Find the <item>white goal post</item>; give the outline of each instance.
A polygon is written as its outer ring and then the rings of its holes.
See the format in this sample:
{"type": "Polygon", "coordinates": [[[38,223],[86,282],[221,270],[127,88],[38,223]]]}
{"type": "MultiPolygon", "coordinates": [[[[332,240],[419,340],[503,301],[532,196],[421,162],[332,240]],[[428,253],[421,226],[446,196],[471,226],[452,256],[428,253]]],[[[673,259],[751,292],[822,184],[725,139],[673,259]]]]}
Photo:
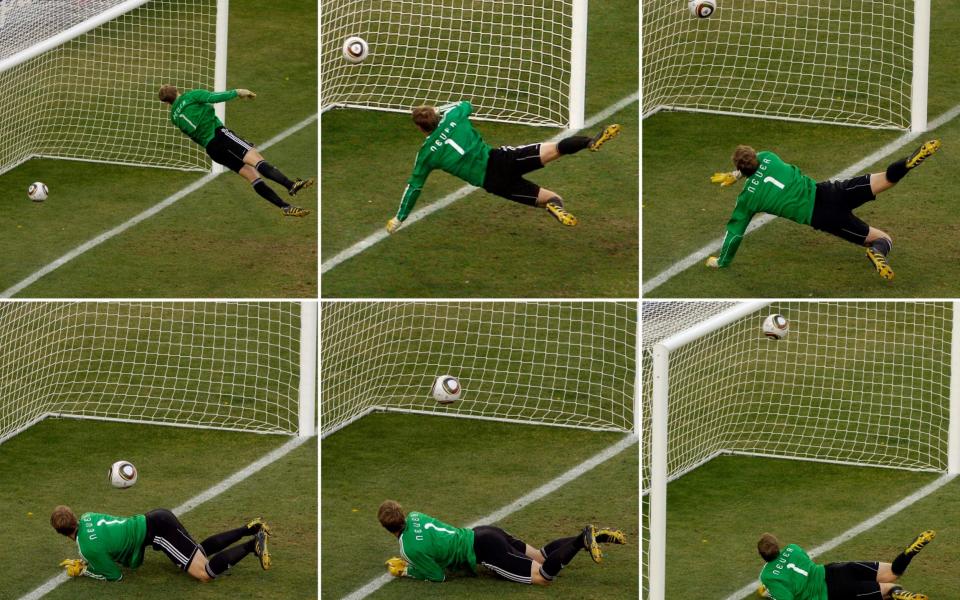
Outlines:
{"type": "Polygon", "coordinates": [[[664,600],[666,567],[667,483],[725,453],[876,467],[960,473],[960,377],[953,377],[960,365],[960,302],[750,302],[729,304],[706,302],[647,302],[643,304],[643,370],[644,446],[640,487],[650,503],[646,531],[649,542],[646,579],[650,600],[664,600]],[[761,321],[772,313],[783,314],[790,321],[790,334],[782,341],[767,340],[761,333],[761,321]]]}
{"type": "Polygon", "coordinates": [[[492,301],[386,302],[322,302],[321,307],[321,437],[327,436],[373,411],[394,411],[635,433],[637,302],[492,301]],[[430,395],[432,383],[438,375],[458,376],[463,391],[461,399],[450,405],[440,405],[430,395]]]}
{"type": "Polygon", "coordinates": [[[317,305],[316,301],[290,302],[165,301],[157,302],[118,302],[11,301],[0,304],[0,444],[47,417],[92,419],[301,436],[316,435],[317,305]]]}
{"type": "Polygon", "coordinates": [[[561,126],[576,129],[583,128],[587,39],[588,0],[513,0],[474,2],[459,0],[442,0],[430,2],[346,0],[324,0],[320,6],[320,93],[322,110],[341,107],[407,112],[414,106],[428,104],[437,106],[468,99],[475,108],[474,118],[532,125],[561,126]],[[368,58],[360,64],[350,64],[342,57],[341,48],[345,38],[356,35],[367,40],[370,50],[368,58]]]}
{"type": "MultiPolygon", "coordinates": [[[[63,2],[23,0],[0,2],[0,109],[0,174],[32,158],[40,157],[186,170],[211,170],[212,164],[203,150],[169,122],[169,106],[158,101],[158,87],[170,83],[181,89],[225,90],[227,38],[228,0],[91,0],[63,2]]],[[[224,119],[223,103],[214,106],[219,118],[224,119]]]]}
{"type": "Polygon", "coordinates": [[[717,11],[709,18],[699,19],[690,14],[682,0],[643,0],[642,26],[643,40],[643,113],[645,117],[662,110],[694,111],[889,129],[910,129],[916,133],[927,130],[927,110],[930,0],[775,0],[719,1],[717,11]]]}

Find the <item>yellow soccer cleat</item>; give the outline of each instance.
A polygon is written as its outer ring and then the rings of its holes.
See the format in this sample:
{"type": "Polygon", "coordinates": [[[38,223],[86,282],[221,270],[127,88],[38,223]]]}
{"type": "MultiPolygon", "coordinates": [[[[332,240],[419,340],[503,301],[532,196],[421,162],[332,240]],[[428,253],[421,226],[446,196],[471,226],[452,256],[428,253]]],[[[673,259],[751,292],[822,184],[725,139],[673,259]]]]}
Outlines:
{"type": "Polygon", "coordinates": [[[593,561],[599,564],[602,560],[602,551],[596,539],[596,531],[595,526],[591,524],[584,528],[583,533],[584,548],[589,552],[593,561]]]}
{"type": "Polygon", "coordinates": [[[906,164],[907,169],[912,169],[919,165],[927,158],[931,156],[939,150],[941,146],[941,140],[935,139],[926,142],[923,144],[908,157],[906,164]]]}
{"type": "Polygon", "coordinates": [[[924,594],[910,592],[900,589],[899,589],[892,592],[891,596],[892,600],[928,600],[928,596],[924,594]]]}
{"type": "Polygon", "coordinates": [[[589,150],[594,152],[598,151],[603,144],[617,136],[621,130],[621,126],[618,124],[612,124],[607,126],[590,141],[587,146],[589,150]]]}
{"type": "Polygon", "coordinates": [[[933,530],[927,530],[918,535],[912,543],[904,550],[904,554],[911,556],[915,555],[919,552],[936,537],[936,532],[933,530]]]}
{"type": "Polygon", "coordinates": [[[577,218],[569,212],[560,204],[556,202],[547,202],[546,207],[547,211],[557,219],[562,224],[566,226],[576,226],[578,222],[577,218]]]}
{"type": "Polygon", "coordinates": [[[293,184],[288,191],[289,196],[294,196],[301,190],[312,186],[315,182],[314,178],[307,178],[306,180],[298,178],[294,180],[293,184]]]}
{"type": "Polygon", "coordinates": [[[284,216],[299,217],[305,217],[310,214],[310,210],[291,205],[288,205],[282,209],[284,216]]]}
{"type": "Polygon", "coordinates": [[[263,570],[269,570],[272,563],[268,547],[268,534],[262,529],[255,534],[255,539],[254,554],[258,557],[263,570]]]}
{"type": "Polygon", "coordinates": [[[894,278],[894,271],[889,265],[884,255],[876,251],[872,248],[868,248],[866,252],[868,258],[873,265],[882,279],[891,280],[894,278]]]}
{"type": "Polygon", "coordinates": [[[625,534],[621,530],[608,528],[601,528],[596,530],[595,535],[595,540],[599,543],[626,544],[625,534]]]}
{"type": "Polygon", "coordinates": [[[268,537],[272,535],[272,532],[270,527],[262,518],[258,516],[247,524],[246,527],[248,529],[255,529],[259,524],[259,530],[264,532],[268,537]]]}

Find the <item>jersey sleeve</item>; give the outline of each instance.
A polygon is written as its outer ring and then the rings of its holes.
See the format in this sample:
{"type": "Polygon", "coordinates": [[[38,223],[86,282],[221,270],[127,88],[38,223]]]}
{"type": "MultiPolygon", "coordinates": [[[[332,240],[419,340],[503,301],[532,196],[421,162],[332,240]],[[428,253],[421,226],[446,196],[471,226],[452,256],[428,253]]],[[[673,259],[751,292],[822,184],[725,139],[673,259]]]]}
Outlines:
{"type": "Polygon", "coordinates": [[[453,112],[453,116],[465,118],[469,116],[472,112],[472,104],[468,101],[465,100],[441,106],[437,109],[441,115],[446,116],[448,112],[453,112]]]}
{"type": "Polygon", "coordinates": [[[726,226],[726,232],[720,254],[718,258],[718,263],[719,267],[727,267],[732,261],[738,249],[753,215],[748,209],[743,208],[739,202],[733,212],[726,226]]]}
{"type": "Polygon", "coordinates": [[[793,593],[784,585],[778,582],[772,582],[766,585],[767,591],[767,597],[773,600],[795,600],[793,593]]]}
{"type": "Polygon", "coordinates": [[[98,556],[84,557],[87,562],[87,566],[82,573],[85,576],[100,580],[113,581],[120,581],[122,578],[122,572],[118,565],[112,561],[109,557],[97,555],[98,556]]]}
{"type": "Polygon", "coordinates": [[[407,182],[396,217],[401,222],[407,218],[412,210],[425,184],[425,182],[431,170],[425,164],[420,155],[418,155],[413,171],[407,182]]]}
{"type": "Polygon", "coordinates": [[[407,572],[407,576],[415,579],[424,580],[435,582],[441,582],[445,581],[445,574],[443,568],[438,565],[433,559],[425,554],[415,556],[416,562],[408,562],[407,572]]]}
{"type": "Polygon", "coordinates": [[[238,97],[237,89],[219,92],[212,92],[205,90],[194,90],[191,99],[196,101],[210,104],[228,101],[238,97]]]}

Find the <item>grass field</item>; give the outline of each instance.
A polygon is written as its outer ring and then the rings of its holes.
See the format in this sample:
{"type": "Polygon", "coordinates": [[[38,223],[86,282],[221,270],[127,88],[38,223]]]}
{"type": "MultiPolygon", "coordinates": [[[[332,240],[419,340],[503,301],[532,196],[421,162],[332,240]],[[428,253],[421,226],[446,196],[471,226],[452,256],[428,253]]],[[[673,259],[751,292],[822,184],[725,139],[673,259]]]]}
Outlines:
{"type": "MultiPolygon", "coordinates": [[[[633,103],[604,121],[623,124],[623,134],[595,155],[584,153],[564,158],[531,175],[530,179],[561,194],[581,223],[575,228],[564,228],[547,214],[477,191],[323,273],[324,297],[635,297],[638,291],[637,236],[637,168],[639,140],[638,109],[633,103]]],[[[405,114],[336,109],[323,114],[321,130],[324,211],[322,223],[322,253],[325,261],[382,229],[395,213],[422,137],[405,114]]],[[[586,119],[637,91],[637,3],[620,0],[599,0],[590,4],[586,99],[586,119]]],[[[560,133],[557,129],[479,122],[475,125],[489,145],[518,145],[546,140],[560,133]]],[[[431,176],[416,207],[423,208],[462,187],[463,182],[439,171],[431,176]]]]}
{"type": "MultiPolygon", "coordinates": [[[[287,218],[260,197],[237,175],[227,172],[169,208],[87,252],[19,292],[23,297],[312,297],[317,295],[317,230],[315,213],[304,219],[287,218]]],[[[7,190],[0,199],[0,254],[9,258],[0,265],[0,290],[6,290],[75,247],[124,222],[202,177],[196,173],[42,159],[33,159],[0,177],[0,188],[7,190]],[[50,186],[50,198],[42,204],[31,203],[25,195],[28,184],[39,179],[50,186]]],[[[254,102],[228,102],[226,124],[254,144],[261,144],[316,114],[316,6],[292,0],[273,1],[266,19],[259,4],[250,0],[235,0],[230,7],[227,87],[248,87],[259,95],[254,102]]],[[[290,177],[317,176],[317,124],[313,122],[263,152],[266,158],[290,177]]],[[[296,198],[296,203],[316,211],[317,192],[310,189],[296,198]]]]}
{"type": "MultiPolygon", "coordinates": [[[[4,598],[18,598],[58,574],[61,559],[77,557],[76,545],[52,530],[48,515],[57,504],[68,504],[78,513],[92,511],[118,515],[138,514],[154,508],[174,508],[222,481],[288,441],[288,437],[232,433],[168,427],[54,419],[42,422],[0,446],[0,505],[6,509],[6,557],[17,557],[18,568],[11,568],[4,581],[4,598]],[[121,458],[132,461],[141,471],[137,485],[125,490],[113,489],[105,479],[110,463],[121,458]]],[[[111,584],[84,578],[68,581],[43,597],[71,599],[118,597],[149,599],[174,597],[258,599],[275,598],[314,599],[317,581],[316,511],[317,443],[312,439],[242,482],[179,517],[197,542],[215,533],[240,526],[259,514],[275,529],[270,546],[274,564],[269,572],[262,571],[256,558],[250,555],[223,577],[204,586],[181,572],[161,553],[147,550],[143,565],[135,571],[124,569],[124,580],[111,584]]]]}
{"type": "MultiPolygon", "coordinates": [[[[408,510],[419,510],[454,525],[464,526],[494,512],[622,439],[622,435],[554,428],[413,415],[375,414],[364,418],[325,439],[321,445],[322,488],[321,505],[321,589],[323,598],[340,598],[385,573],[384,560],[399,553],[397,543],[377,522],[378,505],[387,497],[398,501],[408,510]]],[[[573,599],[638,597],[638,523],[637,452],[633,445],[581,477],[495,523],[533,545],[576,534],[588,521],[623,528],[629,540],[626,546],[605,546],[604,561],[597,565],[581,552],[548,590],[511,583],[485,572],[478,576],[453,576],[440,585],[410,580],[392,581],[368,597],[377,599],[482,598],[539,598],[551,596],[573,599]]]]}
{"type": "MultiPolygon", "coordinates": [[[[857,211],[857,216],[892,235],[895,244],[890,259],[897,278],[889,284],[879,278],[860,247],[780,218],[746,237],[731,267],[717,272],[705,268],[701,260],[645,295],[660,297],[945,297],[960,294],[957,278],[944,274],[951,269],[941,258],[960,253],[960,245],[949,226],[960,216],[947,179],[960,165],[960,156],[953,147],[960,138],[960,120],[955,119],[919,138],[941,137],[944,150],[897,186],[857,211]]],[[[690,113],[661,113],[644,120],[642,213],[643,225],[643,282],[647,282],[712,241],[721,238],[740,186],[719,189],[708,181],[712,172],[731,169],[729,157],[737,144],[746,143],[760,149],[770,149],[817,180],[828,179],[905,135],[901,132],[690,113]]],[[[960,47],[960,6],[946,0],[933,0],[930,61],[929,117],[931,121],[955,107],[960,89],[960,70],[955,59],[960,47]]],[[[883,171],[891,161],[905,156],[920,143],[912,140],[863,170],[867,172],[883,171]]]]}

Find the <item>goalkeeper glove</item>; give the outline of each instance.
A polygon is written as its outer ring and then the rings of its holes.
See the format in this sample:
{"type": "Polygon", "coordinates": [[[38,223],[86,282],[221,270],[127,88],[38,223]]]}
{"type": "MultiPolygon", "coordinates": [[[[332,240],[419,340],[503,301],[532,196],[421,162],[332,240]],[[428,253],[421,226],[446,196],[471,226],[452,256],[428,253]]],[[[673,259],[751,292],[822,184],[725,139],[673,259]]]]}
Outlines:
{"type": "Polygon", "coordinates": [[[770,598],[770,596],[766,588],[763,584],[760,584],[757,590],[757,595],[763,598],[770,598]]]}
{"type": "Polygon", "coordinates": [[[256,99],[256,94],[248,89],[239,88],[235,91],[237,91],[238,97],[244,99],[256,99]]]}
{"type": "Polygon", "coordinates": [[[733,172],[718,172],[711,176],[711,183],[719,183],[721,187],[726,187],[732,185],[737,182],[739,174],[738,170],[733,172]]]}
{"type": "Polygon", "coordinates": [[[395,577],[407,576],[407,563],[403,558],[397,557],[391,557],[385,563],[390,574],[395,577]]]}
{"type": "Polygon", "coordinates": [[[394,217],[387,222],[386,228],[388,232],[392,234],[399,228],[402,222],[398,218],[394,217]]]}
{"type": "Polygon", "coordinates": [[[66,568],[66,574],[70,577],[75,577],[83,574],[87,564],[83,559],[65,559],[59,565],[66,568]]]}
{"type": "Polygon", "coordinates": [[[719,268],[718,259],[718,258],[714,256],[710,256],[706,262],[706,266],[712,268],[719,268]]]}

